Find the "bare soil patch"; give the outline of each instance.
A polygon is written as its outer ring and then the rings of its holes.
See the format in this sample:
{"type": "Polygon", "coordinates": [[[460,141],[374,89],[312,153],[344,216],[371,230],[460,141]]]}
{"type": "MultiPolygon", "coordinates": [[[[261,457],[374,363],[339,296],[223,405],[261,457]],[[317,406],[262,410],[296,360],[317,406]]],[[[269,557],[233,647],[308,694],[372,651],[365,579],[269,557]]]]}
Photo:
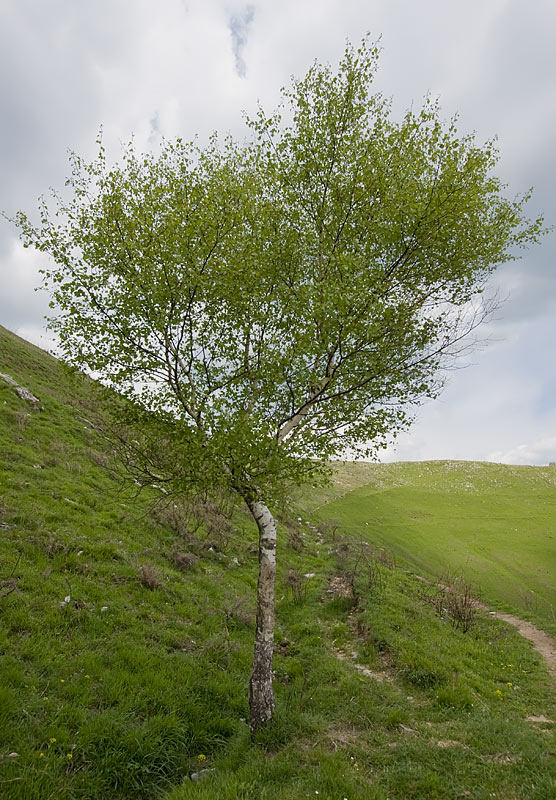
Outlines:
{"type": "Polygon", "coordinates": [[[351,664],[351,666],[365,676],[373,679],[380,683],[387,682],[392,682],[393,679],[391,675],[384,671],[375,671],[353,660],[356,656],[353,654],[349,655],[345,651],[338,648],[333,648],[338,659],[351,664]]]}

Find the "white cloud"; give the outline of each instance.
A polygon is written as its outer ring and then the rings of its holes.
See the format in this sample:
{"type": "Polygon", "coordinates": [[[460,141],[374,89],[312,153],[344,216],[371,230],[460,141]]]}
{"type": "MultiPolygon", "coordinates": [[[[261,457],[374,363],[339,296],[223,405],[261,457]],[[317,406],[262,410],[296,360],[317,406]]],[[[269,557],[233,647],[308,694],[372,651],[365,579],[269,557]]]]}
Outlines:
{"type": "Polygon", "coordinates": [[[556,434],[533,442],[529,444],[521,444],[507,451],[496,451],[490,454],[487,460],[502,463],[524,465],[530,464],[537,465],[546,465],[552,462],[556,462],[556,434]]]}

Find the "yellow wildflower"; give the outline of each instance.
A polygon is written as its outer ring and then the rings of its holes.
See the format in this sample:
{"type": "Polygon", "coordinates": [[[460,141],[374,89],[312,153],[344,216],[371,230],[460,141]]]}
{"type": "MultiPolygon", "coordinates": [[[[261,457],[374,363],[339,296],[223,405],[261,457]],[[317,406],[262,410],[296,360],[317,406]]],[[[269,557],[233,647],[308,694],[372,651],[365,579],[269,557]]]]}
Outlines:
{"type": "Polygon", "coordinates": [[[67,757],[68,760],[71,760],[73,756],[72,755],[71,753],[68,753],[66,757],[67,757]]]}
{"type": "Polygon", "coordinates": [[[198,760],[201,761],[201,762],[206,760],[206,755],[202,754],[199,754],[198,756],[198,760]]]}
{"type": "Polygon", "coordinates": [[[39,758],[43,758],[44,757],[44,753],[42,752],[39,753],[39,758]]]}
{"type": "Polygon", "coordinates": [[[53,743],[57,741],[55,737],[51,737],[49,741],[51,742],[49,743],[53,743]]]}

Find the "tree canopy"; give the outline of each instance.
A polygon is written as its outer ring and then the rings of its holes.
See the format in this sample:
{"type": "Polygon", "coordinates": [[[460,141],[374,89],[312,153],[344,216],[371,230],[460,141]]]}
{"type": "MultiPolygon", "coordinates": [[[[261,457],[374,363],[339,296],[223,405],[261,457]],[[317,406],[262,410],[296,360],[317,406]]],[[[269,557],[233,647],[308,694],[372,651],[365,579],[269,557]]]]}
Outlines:
{"type": "Polygon", "coordinates": [[[437,393],[439,369],[454,357],[487,310],[481,296],[490,273],[543,233],[543,219],[529,220],[523,210],[531,193],[509,200],[493,170],[499,157],[493,141],[479,146],[472,135],[459,136],[455,121],[443,122],[438,104],[426,97],[421,108],[394,120],[388,100],[371,91],[379,49],[365,40],[358,49],[348,45],[337,71],[317,63],[286,91],[280,111],[248,120],[250,136],[243,144],[214,135],[206,146],[179,140],[165,142],[157,154],[141,154],[128,145],[119,164],[110,167],[100,140],[98,157],[90,164],[74,154],[66,191],[41,204],[41,223],[36,227],[23,212],[15,217],[25,242],[53,256],[44,273],[56,312],[51,322],[69,362],[94,373],[132,401],[127,412],[142,422],[149,446],[137,453],[138,460],[168,480],[177,489],[229,487],[249,502],[272,502],[283,489],[323,469],[327,459],[345,453],[370,455],[409,421],[410,404],[437,393]]]}
{"type": "MultiPolygon", "coordinates": [[[[346,451],[368,454],[407,421],[408,402],[436,393],[438,368],[478,320],[468,311],[493,269],[540,235],[542,221],[528,221],[522,211],[530,193],[512,201],[504,197],[500,181],[491,173],[498,156],[492,141],[479,147],[472,136],[458,137],[454,120],[443,125],[438,105],[426,97],[423,107],[394,122],[386,99],[370,92],[378,56],[378,47],[365,43],[357,50],[348,46],[338,72],[317,63],[283,95],[287,122],[277,113],[250,120],[251,141],[241,144],[214,136],[206,148],[179,140],[165,143],[159,154],[139,154],[129,145],[120,164],[109,169],[102,144],[98,158],[89,165],[73,154],[69,202],[58,196],[55,216],[44,201],[41,227],[34,227],[23,213],[16,218],[26,241],[51,254],[55,263],[44,271],[59,315],[51,322],[71,363],[101,374],[105,381],[180,428],[190,453],[199,452],[208,481],[218,480],[222,463],[251,475],[258,485],[281,482],[287,474],[346,451]]],[[[188,461],[199,474],[197,457],[188,461]]]]}

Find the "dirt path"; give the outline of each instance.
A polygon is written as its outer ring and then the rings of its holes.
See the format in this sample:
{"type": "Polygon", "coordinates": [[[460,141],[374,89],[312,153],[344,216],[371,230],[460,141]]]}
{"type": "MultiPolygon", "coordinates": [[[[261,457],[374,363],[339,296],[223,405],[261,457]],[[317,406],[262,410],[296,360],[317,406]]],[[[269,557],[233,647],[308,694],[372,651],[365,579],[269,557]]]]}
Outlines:
{"type": "MultiPolygon", "coordinates": [[[[539,629],[532,623],[522,619],[514,615],[490,610],[487,606],[475,599],[474,604],[478,608],[485,610],[492,617],[500,619],[516,627],[521,635],[532,643],[536,651],[540,654],[552,675],[556,678],[556,642],[543,631],[539,629]]],[[[416,578],[424,583],[433,584],[433,582],[419,575],[415,575],[416,578]]],[[[436,586],[449,591],[450,587],[437,583],[436,586]]]]}
{"type": "Polygon", "coordinates": [[[523,620],[513,615],[499,612],[489,612],[491,616],[502,620],[516,627],[521,635],[532,643],[536,651],[541,655],[554,677],[556,677],[556,644],[552,638],[529,621],[523,620]]]}

